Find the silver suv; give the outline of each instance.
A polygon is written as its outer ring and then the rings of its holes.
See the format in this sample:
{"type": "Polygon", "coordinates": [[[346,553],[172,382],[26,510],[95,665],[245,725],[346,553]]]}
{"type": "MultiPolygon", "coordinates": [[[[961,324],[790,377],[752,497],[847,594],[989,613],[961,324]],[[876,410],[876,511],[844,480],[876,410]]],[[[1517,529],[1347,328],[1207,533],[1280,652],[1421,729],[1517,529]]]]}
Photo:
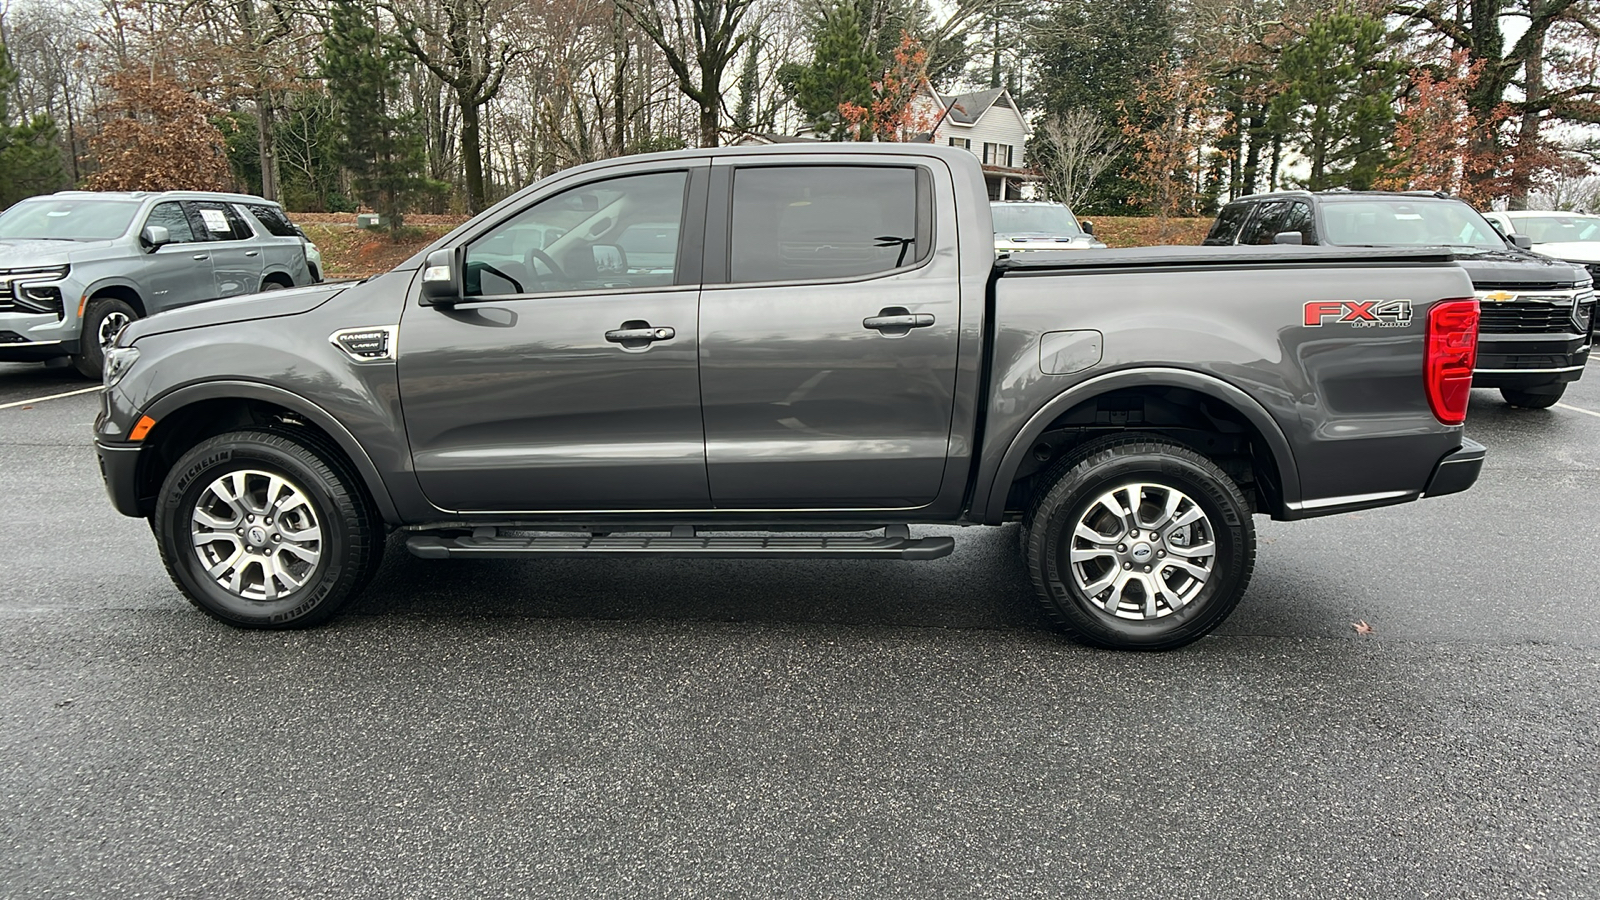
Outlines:
{"type": "Polygon", "coordinates": [[[130,320],[198,302],[308,284],[320,279],[308,259],[316,250],[276,203],[251,195],[198,192],[90,192],[66,191],[21,201],[0,213],[0,361],[71,361],[85,376],[100,378],[104,349],[130,320]]]}

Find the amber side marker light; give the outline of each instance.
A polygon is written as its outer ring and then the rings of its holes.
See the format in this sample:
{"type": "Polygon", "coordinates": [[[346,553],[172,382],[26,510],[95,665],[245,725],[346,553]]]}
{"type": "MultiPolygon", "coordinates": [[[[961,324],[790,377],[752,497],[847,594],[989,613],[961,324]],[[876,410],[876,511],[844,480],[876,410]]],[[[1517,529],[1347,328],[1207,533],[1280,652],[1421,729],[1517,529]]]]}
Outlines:
{"type": "Polygon", "coordinates": [[[140,441],[144,439],[152,427],[156,424],[155,420],[148,416],[144,416],[134,425],[129,434],[130,441],[140,441]]]}

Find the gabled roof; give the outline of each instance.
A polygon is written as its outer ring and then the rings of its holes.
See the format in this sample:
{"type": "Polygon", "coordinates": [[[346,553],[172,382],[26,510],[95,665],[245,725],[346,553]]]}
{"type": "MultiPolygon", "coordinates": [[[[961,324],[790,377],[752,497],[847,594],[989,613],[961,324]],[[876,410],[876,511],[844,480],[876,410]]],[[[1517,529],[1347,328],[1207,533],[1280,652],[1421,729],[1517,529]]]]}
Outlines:
{"type": "Polygon", "coordinates": [[[986,90],[938,98],[943,107],[949,110],[947,120],[958,124],[967,125],[975,124],[981,116],[1003,96],[1008,96],[1005,88],[995,88],[986,90]]]}

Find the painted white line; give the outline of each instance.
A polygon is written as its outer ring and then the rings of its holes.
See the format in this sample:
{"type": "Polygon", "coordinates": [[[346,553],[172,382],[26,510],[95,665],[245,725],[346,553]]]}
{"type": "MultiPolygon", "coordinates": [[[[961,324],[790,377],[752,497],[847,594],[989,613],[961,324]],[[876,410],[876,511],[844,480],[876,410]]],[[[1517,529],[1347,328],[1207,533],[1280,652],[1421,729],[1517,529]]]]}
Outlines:
{"type": "Polygon", "coordinates": [[[17,401],[0,405],[0,410],[40,403],[46,401],[85,394],[102,390],[100,386],[93,387],[36,398],[17,401]]]}
{"type": "Polygon", "coordinates": [[[1593,411],[1558,402],[1554,406],[1567,410],[1577,412],[1600,418],[1600,412],[1593,411]]]}

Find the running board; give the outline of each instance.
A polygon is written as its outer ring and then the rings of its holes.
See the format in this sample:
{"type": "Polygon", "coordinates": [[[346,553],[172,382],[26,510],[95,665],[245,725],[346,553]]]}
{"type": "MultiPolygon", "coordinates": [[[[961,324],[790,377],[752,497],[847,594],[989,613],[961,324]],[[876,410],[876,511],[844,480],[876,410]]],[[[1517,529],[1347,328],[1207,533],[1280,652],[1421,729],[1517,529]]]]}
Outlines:
{"type": "Polygon", "coordinates": [[[420,534],[407,539],[407,549],[416,557],[428,559],[461,558],[569,558],[595,556],[642,557],[837,559],[880,559],[931,560],[950,555],[956,543],[951,536],[911,538],[907,526],[886,526],[883,536],[792,536],[767,534],[698,536],[691,527],[676,526],[671,534],[619,534],[557,533],[507,528],[476,528],[471,536],[454,537],[420,534]]]}

